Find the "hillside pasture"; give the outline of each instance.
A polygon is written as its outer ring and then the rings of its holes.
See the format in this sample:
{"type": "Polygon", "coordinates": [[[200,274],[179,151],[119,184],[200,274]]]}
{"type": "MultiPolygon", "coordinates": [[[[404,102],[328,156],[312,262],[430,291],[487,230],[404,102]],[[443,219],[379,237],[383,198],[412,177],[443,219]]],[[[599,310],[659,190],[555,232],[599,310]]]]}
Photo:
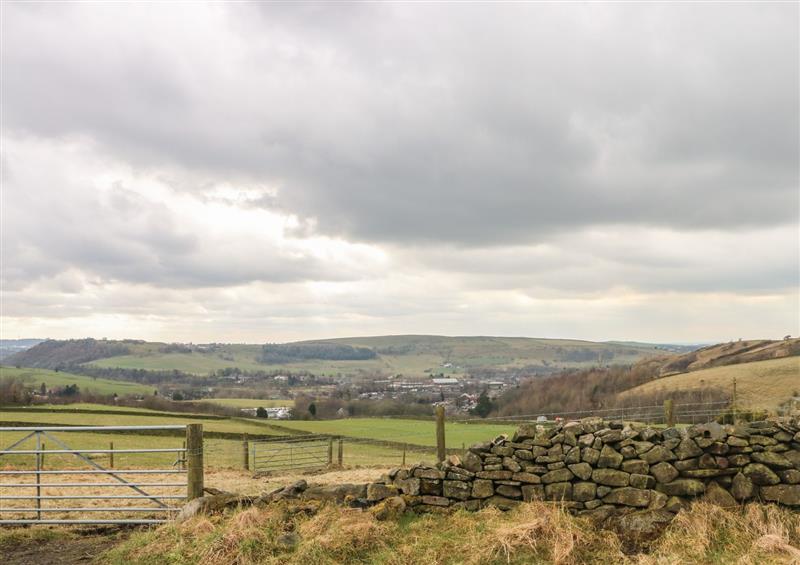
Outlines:
{"type": "MultiPolygon", "coordinates": [[[[312,420],[306,421],[298,420],[280,421],[274,426],[291,430],[298,430],[318,434],[326,434],[411,444],[423,446],[436,446],[435,424],[433,420],[392,419],[386,418],[349,418],[333,420],[312,420]]],[[[474,443],[491,439],[502,433],[513,433],[515,426],[510,424],[475,424],[448,422],[446,426],[446,445],[451,448],[459,448],[464,444],[468,446],[474,443]]]]}
{"type": "Polygon", "coordinates": [[[737,384],[737,404],[743,408],[774,410],[792,397],[800,394],[800,356],[723,366],[662,377],[633,388],[620,394],[621,398],[643,394],[648,394],[663,391],[682,391],[715,387],[732,392],[734,377],[737,384]]]}
{"type": "Polygon", "coordinates": [[[155,387],[126,381],[98,378],[45,369],[29,368],[19,368],[3,366],[0,369],[0,377],[18,379],[37,388],[44,382],[49,390],[73,384],[77,385],[81,392],[93,392],[100,395],[110,395],[115,393],[120,396],[131,395],[152,395],[155,387]]]}
{"type": "Polygon", "coordinates": [[[418,378],[441,373],[457,375],[480,369],[505,369],[525,367],[537,367],[541,370],[588,367],[599,364],[625,364],[665,353],[654,346],[642,344],[627,344],[556,339],[489,337],[484,336],[456,337],[421,335],[394,336],[362,337],[324,340],[297,343],[325,343],[370,348],[378,354],[374,359],[348,360],[306,359],[289,362],[270,364],[260,362],[261,344],[226,344],[216,345],[205,350],[181,351],[164,344],[154,343],[127,343],[128,354],[94,360],[90,363],[98,367],[155,370],[178,370],[195,375],[206,375],[213,371],[233,367],[249,371],[305,371],[320,375],[335,375],[339,374],[368,376],[398,374],[418,378]]]}

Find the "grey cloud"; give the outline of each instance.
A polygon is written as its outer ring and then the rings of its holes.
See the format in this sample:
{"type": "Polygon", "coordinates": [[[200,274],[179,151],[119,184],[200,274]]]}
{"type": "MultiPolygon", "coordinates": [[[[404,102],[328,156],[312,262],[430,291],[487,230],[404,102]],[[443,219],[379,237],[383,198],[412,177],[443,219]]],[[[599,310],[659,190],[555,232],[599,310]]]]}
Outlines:
{"type": "Polygon", "coordinates": [[[126,6],[10,7],[6,19],[6,121],[10,127],[48,136],[82,133],[97,140],[101,149],[144,169],[166,168],[219,180],[262,183],[279,188],[277,199],[267,198],[261,204],[315,219],[317,231],[367,241],[448,243],[468,246],[539,241],[558,234],[606,222],[730,230],[798,221],[798,5],[703,5],[688,11],[684,5],[379,5],[337,7],[262,5],[194,7],[183,28],[176,26],[184,11],[126,6]]]}

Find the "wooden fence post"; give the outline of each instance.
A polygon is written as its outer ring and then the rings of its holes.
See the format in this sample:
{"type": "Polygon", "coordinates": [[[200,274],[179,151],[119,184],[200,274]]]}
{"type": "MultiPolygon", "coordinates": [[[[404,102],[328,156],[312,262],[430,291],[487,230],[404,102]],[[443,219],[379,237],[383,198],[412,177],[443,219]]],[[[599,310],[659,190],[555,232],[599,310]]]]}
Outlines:
{"type": "MultiPolygon", "coordinates": [[[[45,454],[43,453],[41,453],[41,468],[43,471],[44,467],[45,459],[45,454]]],[[[46,446],[45,442],[42,442],[41,446],[41,450],[44,451],[46,450],[46,446]]]]}
{"type": "Polygon", "coordinates": [[[113,440],[109,445],[109,449],[111,450],[109,454],[109,468],[114,468],[114,452],[113,454],[114,447],[113,440]]]}
{"type": "Polygon", "coordinates": [[[328,465],[332,464],[333,458],[333,438],[329,438],[328,447],[328,465]]]}
{"type": "Polygon", "coordinates": [[[672,399],[666,399],[664,402],[664,420],[667,427],[672,427],[674,424],[674,408],[672,399]]]}
{"type": "Polygon", "coordinates": [[[343,441],[340,437],[338,443],[338,465],[341,466],[343,465],[343,441]]]}
{"type": "Polygon", "coordinates": [[[250,469],[249,462],[249,443],[247,434],[243,434],[242,443],[242,461],[243,468],[246,472],[250,469]]]}
{"type": "Polygon", "coordinates": [[[203,464],[203,435],[202,424],[188,424],[186,427],[186,445],[187,475],[187,500],[192,500],[203,496],[204,483],[203,464]]]}
{"type": "Polygon", "coordinates": [[[407,444],[405,443],[403,444],[402,457],[402,466],[405,466],[406,464],[406,454],[407,444]]]}
{"type": "Polygon", "coordinates": [[[437,451],[438,460],[443,462],[446,457],[445,436],[445,410],[444,406],[440,405],[436,407],[436,429],[437,451]]]}

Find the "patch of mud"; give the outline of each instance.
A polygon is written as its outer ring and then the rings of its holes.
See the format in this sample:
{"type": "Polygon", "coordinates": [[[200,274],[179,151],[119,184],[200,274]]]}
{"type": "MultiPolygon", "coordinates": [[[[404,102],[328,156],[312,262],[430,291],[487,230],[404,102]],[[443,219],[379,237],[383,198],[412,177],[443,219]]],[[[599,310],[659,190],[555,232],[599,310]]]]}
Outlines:
{"type": "Polygon", "coordinates": [[[98,558],[106,551],[125,540],[130,534],[131,530],[96,530],[73,535],[48,537],[44,539],[34,537],[17,539],[12,543],[0,545],[0,562],[4,565],[48,565],[52,564],[67,565],[99,563],[98,558]]]}

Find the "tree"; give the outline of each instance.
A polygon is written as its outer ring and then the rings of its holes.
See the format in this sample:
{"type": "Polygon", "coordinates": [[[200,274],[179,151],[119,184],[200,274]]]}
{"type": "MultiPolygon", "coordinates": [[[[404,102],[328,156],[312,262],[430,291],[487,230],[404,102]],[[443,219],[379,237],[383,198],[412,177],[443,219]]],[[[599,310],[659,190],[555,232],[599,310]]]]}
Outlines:
{"type": "Polygon", "coordinates": [[[263,407],[258,407],[256,411],[256,416],[260,418],[268,418],[268,414],[267,410],[263,407]]]}
{"type": "Polygon", "coordinates": [[[308,407],[308,412],[312,415],[310,416],[315,417],[316,416],[317,408],[315,403],[311,403],[308,407]]]}
{"type": "Polygon", "coordinates": [[[493,403],[484,390],[479,397],[476,406],[473,411],[477,415],[484,418],[494,409],[493,403]]]}
{"type": "Polygon", "coordinates": [[[46,383],[42,382],[40,386],[40,395],[45,396],[47,395],[47,390],[46,383]]]}
{"type": "Polygon", "coordinates": [[[184,398],[183,394],[179,391],[175,391],[172,395],[172,400],[175,401],[182,401],[185,399],[184,398]]]}

